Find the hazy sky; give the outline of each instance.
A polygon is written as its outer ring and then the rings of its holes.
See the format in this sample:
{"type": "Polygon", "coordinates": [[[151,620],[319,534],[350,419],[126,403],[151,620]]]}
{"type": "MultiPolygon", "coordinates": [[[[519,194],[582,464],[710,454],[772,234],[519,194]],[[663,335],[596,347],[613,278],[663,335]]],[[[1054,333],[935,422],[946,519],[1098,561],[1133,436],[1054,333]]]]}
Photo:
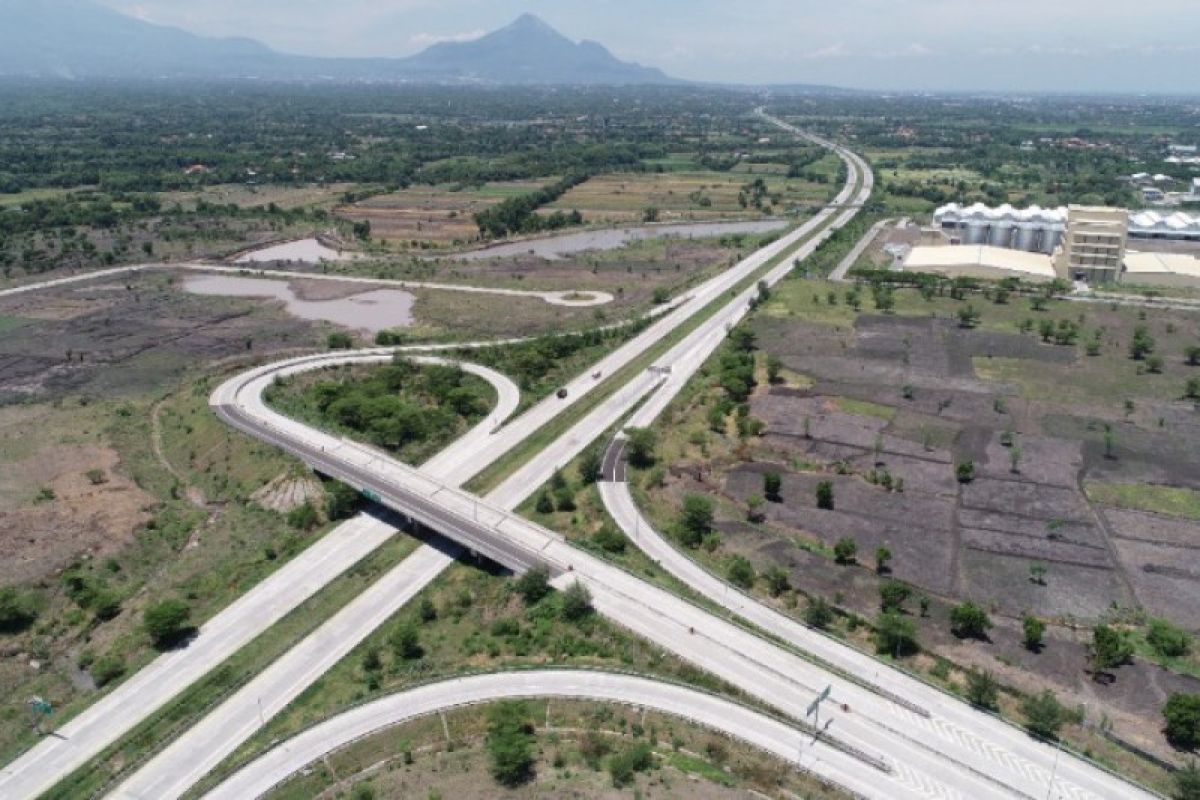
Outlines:
{"type": "Polygon", "coordinates": [[[765,83],[809,82],[884,89],[1059,89],[1182,92],[1200,92],[1200,0],[743,0],[338,0],[100,0],[107,5],[154,22],[176,25],[201,34],[249,36],[286,52],[335,56],[403,56],[439,40],[472,37],[506,24],[523,11],[536,13],[569,37],[598,39],[622,58],[660,67],[676,77],[700,80],[765,83]]]}

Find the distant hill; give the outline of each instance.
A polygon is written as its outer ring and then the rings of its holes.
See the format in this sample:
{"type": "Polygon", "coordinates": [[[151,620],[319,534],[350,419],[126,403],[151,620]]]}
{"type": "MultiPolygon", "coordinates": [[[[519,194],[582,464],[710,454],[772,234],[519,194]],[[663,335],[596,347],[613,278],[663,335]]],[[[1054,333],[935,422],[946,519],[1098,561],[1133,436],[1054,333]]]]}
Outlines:
{"type": "Polygon", "coordinates": [[[510,25],[474,41],[437,44],[412,57],[401,59],[327,59],[283,54],[251,39],[201,37],[179,29],[147,23],[87,0],[0,0],[0,75],[75,78],[249,78],[280,80],[350,80],[503,84],[667,84],[676,82],[658,70],[620,61],[598,42],[573,42],[533,15],[523,15],[510,25]]]}

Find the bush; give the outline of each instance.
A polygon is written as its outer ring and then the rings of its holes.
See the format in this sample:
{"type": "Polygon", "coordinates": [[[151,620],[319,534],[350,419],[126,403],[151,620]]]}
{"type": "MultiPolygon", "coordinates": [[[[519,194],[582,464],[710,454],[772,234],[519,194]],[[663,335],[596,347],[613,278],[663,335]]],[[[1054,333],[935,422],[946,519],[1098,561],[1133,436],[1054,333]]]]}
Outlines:
{"type": "Polygon", "coordinates": [[[549,569],[541,564],[530,569],[517,579],[515,583],[515,589],[521,596],[524,602],[528,606],[536,604],[550,593],[552,589],[549,583],[549,569]]]}
{"type": "Polygon", "coordinates": [[[633,782],[635,774],[649,770],[654,766],[653,751],[647,743],[635,743],[609,759],[608,768],[614,787],[621,788],[629,785],[633,782]]]}
{"type": "Polygon", "coordinates": [[[953,608],[950,615],[951,630],[954,635],[960,638],[987,639],[987,630],[994,626],[984,609],[971,601],[967,601],[953,608]]]}
{"type": "Polygon", "coordinates": [[[1172,797],[1176,800],[1200,800],[1200,772],[1195,763],[1192,762],[1175,772],[1175,791],[1172,797]]]}
{"type": "Polygon", "coordinates": [[[656,434],[652,430],[645,428],[630,428],[625,431],[627,439],[627,456],[629,464],[637,468],[647,468],[654,465],[655,460],[655,451],[657,444],[656,434]]]}
{"type": "Polygon", "coordinates": [[[597,547],[604,552],[612,554],[624,553],[627,546],[627,538],[612,526],[606,523],[593,535],[592,540],[597,547]]]}
{"type": "Polygon", "coordinates": [[[855,562],[857,551],[857,545],[856,541],[847,537],[841,539],[835,543],[834,548],[835,562],[842,565],[847,565],[855,562]]]}
{"type": "Polygon", "coordinates": [[[1155,652],[1162,657],[1175,658],[1187,655],[1191,648],[1191,637],[1187,632],[1162,619],[1151,619],[1149,629],[1146,638],[1148,643],[1155,652]]]}
{"type": "Polygon", "coordinates": [[[690,494],[684,497],[679,525],[681,542],[689,547],[696,547],[700,545],[706,535],[711,532],[714,518],[714,510],[712,500],[706,496],[690,494]]]}
{"type": "Polygon", "coordinates": [[[521,701],[503,701],[490,708],[487,741],[486,745],[491,761],[491,774],[497,782],[506,787],[517,787],[533,778],[534,754],[534,729],[530,720],[527,706],[521,701]]]}
{"type": "Polygon", "coordinates": [[[286,517],[288,525],[300,531],[309,531],[316,527],[319,521],[318,516],[316,511],[310,503],[306,502],[289,512],[286,517]]]}
{"type": "Polygon", "coordinates": [[[782,502],[781,490],[782,486],[782,479],[779,473],[773,472],[764,474],[763,479],[764,497],[769,501],[777,503],[782,502]]]}
{"type": "Polygon", "coordinates": [[[421,659],[424,655],[424,649],[420,642],[418,630],[415,625],[409,622],[404,622],[395,627],[389,637],[389,642],[396,657],[405,661],[415,661],[421,659]]]}
{"type": "Polygon", "coordinates": [[[1026,728],[1036,736],[1051,740],[1056,739],[1062,727],[1067,721],[1067,711],[1059,702],[1055,694],[1048,689],[1039,695],[1032,695],[1026,698],[1022,705],[1022,711],[1025,718],[1026,728]]]}
{"type": "Polygon", "coordinates": [[[1024,635],[1023,640],[1024,646],[1028,649],[1035,652],[1041,649],[1043,645],[1043,639],[1046,626],[1043,621],[1031,615],[1026,615],[1023,620],[1023,631],[1024,635]]]}
{"type": "Polygon", "coordinates": [[[362,496],[356,489],[340,481],[332,480],[325,485],[326,497],[326,512],[329,519],[334,521],[348,519],[357,513],[362,503],[362,496]]]}
{"type": "Polygon", "coordinates": [[[901,582],[893,580],[887,580],[880,585],[881,608],[885,612],[900,611],[911,594],[910,588],[901,582]]]}
{"type": "Polygon", "coordinates": [[[580,480],[586,485],[594,484],[600,480],[602,476],[602,452],[597,448],[591,448],[582,455],[579,467],[580,480]]]}
{"type": "Polygon", "coordinates": [[[805,611],[804,616],[805,623],[817,629],[825,629],[833,622],[834,616],[834,611],[830,604],[822,598],[818,597],[812,597],[805,611]]]}
{"type": "Polygon", "coordinates": [[[333,350],[346,350],[351,349],[354,345],[354,339],[350,334],[339,331],[330,334],[327,338],[327,348],[333,350]]]}
{"type": "Polygon", "coordinates": [[[816,501],[818,509],[827,510],[834,510],[835,504],[833,483],[829,481],[820,481],[816,488],[816,501]]]}
{"type": "Polygon", "coordinates": [[[578,622],[590,616],[594,612],[590,590],[577,580],[563,592],[561,611],[563,619],[572,622],[578,622]]]}
{"type": "Polygon", "coordinates": [[[126,672],[126,666],[124,662],[118,655],[108,654],[96,660],[91,666],[89,671],[97,687],[101,688],[119,679],[126,672]]]}
{"type": "Polygon", "coordinates": [[[968,484],[974,481],[975,475],[975,466],[972,460],[958,464],[956,467],[956,475],[957,481],[961,484],[968,484]]]}
{"type": "Polygon", "coordinates": [[[1200,695],[1176,693],[1171,695],[1161,710],[1166,723],[1164,730],[1167,738],[1174,746],[1193,750],[1200,742],[1200,695]]]}
{"type": "Polygon", "coordinates": [[[990,710],[998,709],[999,684],[991,672],[985,671],[980,672],[972,671],[967,674],[966,695],[969,702],[978,707],[990,710]]]}
{"type": "Polygon", "coordinates": [[[915,624],[912,620],[895,612],[886,612],[878,616],[875,627],[875,641],[877,652],[891,655],[896,658],[914,654],[919,651],[919,646],[915,624]]]}
{"type": "Polygon", "coordinates": [[[753,585],[756,578],[756,573],[752,564],[744,556],[738,555],[732,559],[728,569],[727,576],[730,582],[743,589],[748,589],[753,585]]]}
{"type": "Polygon", "coordinates": [[[790,582],[788,572],[777,565],[772,565],[763,574],[768,590],[772,597],[778,597],[790,588],[790,582]]]}
{"type": "Polygon", "coordinates": [[[554,512],[555,508],[553,500],[548,492],[544,490],[539,494],[535,504],[535,509],[538,514],[550,514],[554,512]]]}
{"type": "Polygon", "coordinates": [[[1099,625],[1093,631],[1093,638],[1090,649],[1090,656],[1093,668],[1096,672],[1100,672],[1117,667],[1128,662],[1132,657],[1135,648],[1129,637],[1124,633],[1106,625],[1099,625]]]}
{"type": "Polygon", "coordinates": [[[190,608],[187,603],[177,599],[169,599],[150,605],[144,612],[143,625],[155,646],[160,649],[168,648],[179,643],[192,629],[188,622],[190,615],[190,608]]]}
{"type": "Polygon", "coordinates": [[[2,587],[0,591],[0,633],[12,634],[25,630],[37,619],[37,613],[31,598],[11,587],[2,587]]]}

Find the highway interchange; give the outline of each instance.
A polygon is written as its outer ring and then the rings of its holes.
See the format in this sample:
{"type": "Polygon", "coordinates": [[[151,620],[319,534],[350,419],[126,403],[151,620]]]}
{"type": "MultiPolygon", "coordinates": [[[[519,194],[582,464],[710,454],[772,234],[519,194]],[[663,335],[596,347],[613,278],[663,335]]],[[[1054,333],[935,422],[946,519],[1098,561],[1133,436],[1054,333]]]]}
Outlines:
{"type": "MultiPolygon", "coordinates": [[[[757,287],[732,290],[783,253],[788,254],[761,276],[769,285],[780,279],[835,229],[847,223],[871,194],[871,171],[855,154],[821,139],[847,162],[849,181],[836,200],[803,226],[700,287],[638,335],[569,384],[567,399],[549,398],[506,425],[498,426],[516,408],[516,389],[501,376],[480,372],[498,388],[497,410],[471,433],[418,470],[384,455],[281,417],[265,406],[260,395],[275,377],[337,361],[390,358],[391,351],[302,358],[253,370],[220,386],[211,399],[216,412],[234,427],[287,450],[318,469],[373,494],[381,503],[516,571],[538,563],[549,565],[561,584],[578,579],[590,588],[597,611],[798,720],[821,689],[832,686],[828,732],[806,750],[796,751],[798,730],[784,726],[760,744],[780,756],[800,752],[801,766],[869,797],[1051,797],[1096,798],[1150,796],[1089,764],[1066,756],[1012,728],[760,605],[704,572],[652,531],[619,483],[606,483],[601,491],[614,517],[650,555],[709,599],[786,643],[783,647],[761,637],[740,621],[718,617],[568,545],[563,538],[510,513],[562,466],[634,411],[627,424],[645,425],[656,417],[747,312],[757,287]],[[735,295],[656,360],[659,370],[645,371],[613,392],[566,432],[482,499],[457,488],[724,295],[735,295]]],[[[207,625],[190,648],[166,655],[147,668],[160,700],[131,711],[120,696],[138,690],[140,673],[63,729],[0,773],[0,794],[31,798],[74,769],[320,587],[322,570],[351,564],[391,534],[384,522],[357,520],[339,528],[207,625]],[[277,577],[286,570],[302,579],[296,587],[277,577]]],[[[113,796],[157,799],[179,796],[320,675],[452,562],[455,548],[425,546],[132,775],[113,796]]],[[[534,678],[518,687],[529,695],[564,693],[613,699],[661,708],[709,725],[698,702],[675,694],[669,709],[641,689],[604,675],[571,673],[572,679],[534,678]]],[[[290,743],[267,756],[278,779],[312,761],[313,747],[290,743]]],[[[327,750],[344,743],[344,731],[364,730],[338,717],[316,740],[327,750]]],[[[510,676],[484,681],[478,700],[518,691],[510,676]]],[[[409,705],[395,702],[396,713],[372,716],[376,728],[399,722],[409,705]]],[[[430,704],[465,689],[428,689],[430,704]]],[[[732,724],[720,728],[746,739],[732,724]]],[[[804,133],[766,117],[799,136],[804,133]]]]}

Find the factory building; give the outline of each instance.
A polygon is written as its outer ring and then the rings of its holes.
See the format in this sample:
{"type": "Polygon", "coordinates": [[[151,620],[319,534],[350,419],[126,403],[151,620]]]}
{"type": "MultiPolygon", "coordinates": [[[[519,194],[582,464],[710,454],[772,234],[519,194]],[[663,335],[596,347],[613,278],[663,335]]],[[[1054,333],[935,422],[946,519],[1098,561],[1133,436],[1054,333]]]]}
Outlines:
{"type": "Polygon", "coordinates": [[[978,204],[966,208],[953,203],[935,211],[933,228],[925,233],[947,243],[914,247],[903,260],[903,270],[992,279],[1015,277],[1038,283],[1056,279],[1098,285],[1118,283],[1165,287],[1200,287],[1200,258],[1183,251],[1200,243],[1200,218],[1182,213],[1166,215],[1153,211],[1129,212],[1123,209],[1077,206],[1055,209],[1016,209],[1007,204],[994,209],[978,204]],[[1141,252],[1165,248],[1176,252],[1141,252]]]}

